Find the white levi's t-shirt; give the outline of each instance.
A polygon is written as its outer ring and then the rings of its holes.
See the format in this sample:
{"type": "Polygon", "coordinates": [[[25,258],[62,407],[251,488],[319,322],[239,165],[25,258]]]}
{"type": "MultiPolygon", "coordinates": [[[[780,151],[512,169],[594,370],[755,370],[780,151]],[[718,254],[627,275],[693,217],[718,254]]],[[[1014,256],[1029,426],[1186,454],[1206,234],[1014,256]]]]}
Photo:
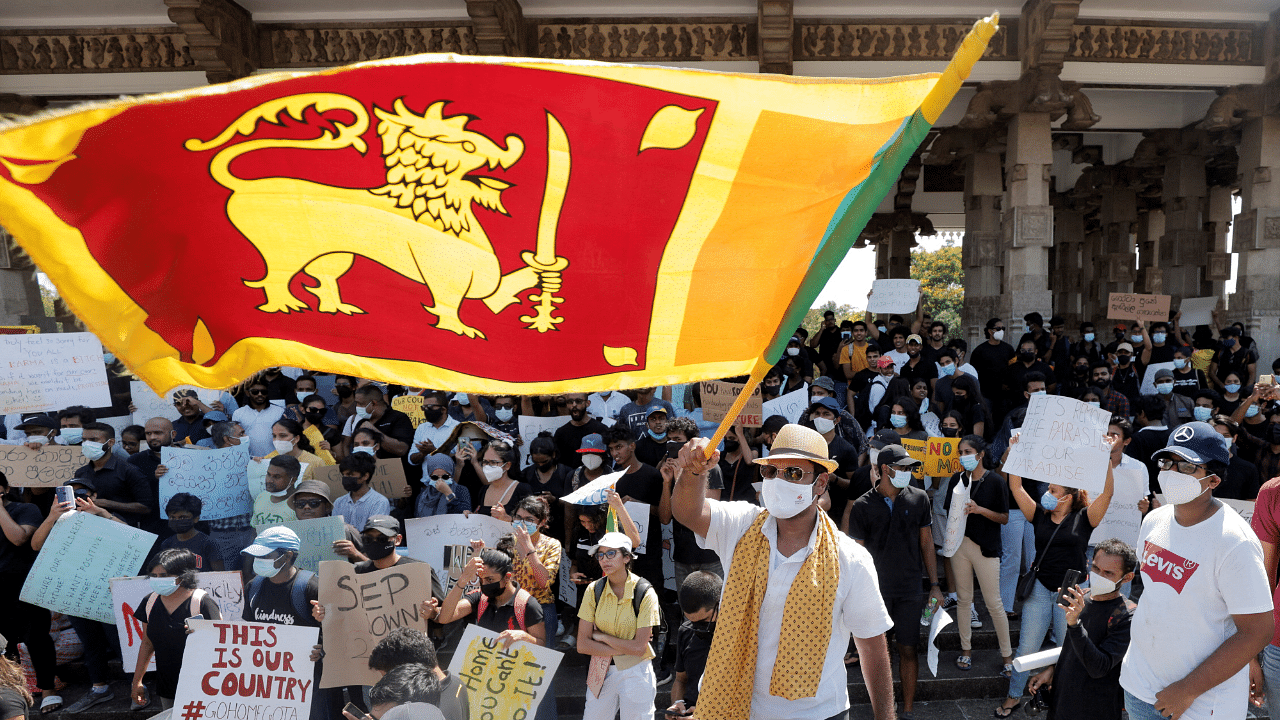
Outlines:
{"type": "MultiPolygon", "coordinates": [[[[1231,616],[1272,611],[1272,601],[1259,540],[1238,512],[1224,505],[1211,517],[1191,527],[1183,527],[1174,520],[1173,505],[1165,505],[1149,513],[1141,528],[1137,552],[1145,589],[1132,620],[1131,642],[1122,665],[1121,684],[1124,689],[1145,702],[1154,704],[1156,693],[1187,676],[1237,630],[1231,616]]],[[[1246,717],[1248,701],[1248,667],[1196,699],[1181,718],[1188,720],[1203,720],[1246,717]]]]}

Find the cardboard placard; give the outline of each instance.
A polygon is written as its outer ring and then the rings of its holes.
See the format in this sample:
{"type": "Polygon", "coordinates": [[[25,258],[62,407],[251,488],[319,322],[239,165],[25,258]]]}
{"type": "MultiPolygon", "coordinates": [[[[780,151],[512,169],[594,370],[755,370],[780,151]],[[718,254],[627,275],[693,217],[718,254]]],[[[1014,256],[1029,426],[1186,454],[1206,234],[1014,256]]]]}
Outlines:
{"type": "Polygon", "coordinates": [[[0,413],[14,413],[56,411],[75,405],[94,407],[111,406],[111,401],[101,343],[92,333],[69,333],[0,335],[0,413]]]}
{"type": "Polygon", "coordinates": [[[1019,433],[1019,441],[1012,445],[1003,469],[1008,474],[1097,493],[1103,489],[1110,460],[1110,447],[1105,440],[1111,413],[1067,397],[1043,394],[1031,396],[1023,425],[1019,433]]]}
{"type": "Polygon", "coordinates": [[[247,467],[250,457],[247,443],[236,446],[211,450],[161,447],[161,461],[168,471],[159,480],[159,506],[162,518],[167,518],[166,506],[170,498],[181,492],[191,493],[203,501],[201,518],[207,520],[228,518],[252,513],[254,497],[250,493],[247,476],[247,467]]]}
{"type": "Polygon", "coordinates": [[[200,401],[209,407],[221,397],[221,390],[210,390],[188,385],[178,386],[163,397],[156,394],[146,383],[139,381],[130,382],[131,400],[135,408],[133,419],[134,424],[145,425],[151,418],[160,417],[173,421],[180,419],[180,414],[173,403],[173,394],[179,390],[195,390],[200,401]]]}
{"type": "Polygon", "coordinates": [[[52,444],[45,444],[38,450],[31,449],[24,445],[0,445],[0,468],[12,487],[51,487],[60,485],[73,477],[75,471],[87,463],[79,446],[68,446],[52,444]]]}
{"type": "MultiPolygon", "coordinates": [[[[372,489],[380,493],[394,504],[396,500],[407,496],[408,485],[402,462],[399,458],[390,458],[386,459],[378,459],[375,473],[370,484],[372,489]]],[[[326,483],[330,490],[330,499],[335,500],[348,492],[343,489],[341,472],[337,465],[327,465],[314,468],[313,478],[326,483]]]]}
{"type": "Polygon", "coordinates": [[[449,667],[449,672],[467,686],[471,706],[484,709],[482,717],[503,718],[533,718],[540,703],[551,693],[551,682],[564,655],[556,651],[522,642],[513,643],[508,650],[497,639],[497,634],[472,624],[463,633],[449,667]]]}
{"type": "Polygon", "coordinates": [[[808,406],[808,390],[807,386],[762,403],[762,415],[765,420],[774,415],[781,415],[785,417],[788,423],[797,423],[808,406]]]}
{"type": "Polygon", "coordinates": [[[158,536],[115,521],[76,510],[57,521],[39,552],[23,586],[20,597],[22,601],[57,612],[110,624],[114,621],[110,583],[111,578],[136,575],[158,536]]]}
{"type": "Polygon", "coordinates": [[[405,554],[430,564],[435,571],[445,594],[455,585],[466,563],[472,556],[470,541],[474,539],[483,541],[487,547],[494,547],[502,536],[513,532],[511,525],[497,520],[487,515],[473,514],[467,517],[458,513],[406,520],[405,527],[407,548],[405,554]]]}
{"type": "Polygon", "coordinates": [[[920,297],[920,281],[908,279],[878,279],[873,282],[872,292],[868,300],[868,311],[874,313],[892,313],[896,314],[913,312],[917,309],[920,297]]]}
{"type": "Polygon", "coordinates": [[[324,688],[376,684],[383,675],[369,668],[368,656],[378,642],[394,629],[411,628],[427,633],[427,621],[420,611],[421,600],[431,597],[431,566],[426,563],[406,563],[386,569],[358,575],[350,563],[343,561],[326,561],[320,564],[318,600],[325,609],[325,617],[322,624],[325,641],[325,659],[320,686],[324,688]]]}
{"type": "Polygon", "coordinates": [[[423,405],[424,397],[417,395],[404,395],[395,397],[391,402],[391,408],[404,413],[409,417],[415,429],[425,420],[423,405]]]}
{"type": "Polygon", "coordinates": [[[900,443],[907,452],[909,456],[921,462],[921,464],[912,472],[912,476],[917,479],[923,479],[925,472],[924,464],[927,458],[927,441],[907,438],[901,438],[900,443]]]}
{"type": "MultiPolygon", "coordinates": [[[[109,580],[116,626],[123,658],[124,667],[132,668],[136,667],[143,629],[142,623],[134,617],[134,612],[151,591],[148,576],[114,578],[109,580]]],[[[222,619],[237,619],[242,616],[243,604],[243,586],[240,573],[232,571],[218,572],[197,573],[197,586],[206,591],[218,606],[222,619]]],[[[148,668],[155,670],[155,664],[153,655],[148,668]]]]}
{"type": "MultiPolygon", "coordinates": [[[[719,423],[723,419],[745,387],[743,384],[729,383],[717,381],[704,381],[699,384],[700,399],[703,412],[703,417],[706,421],[719,423]]],[[[760,388],[758,384],[733,424],[745,427],[761,427],[764,418],[760,388]]]]}
{"type": "Polygon", "coordinates": [[[319,639],[319,628],[259,623],[198,620],[187,624],[194,630],[187,637],[182,667],[174,699],[173,714],[185,720],[209,720],[252,719],[300,720],[308,718],[315,690],[314,667],[309,655],[319,639]]]}
{"type": "Polygon", "coordinates": [[[1202,297],[1200,298],[1184,298],[1181,302],[1179,308],[1180,313],[1179,324],[1181,328],[1192,328],[1199,325],[1204,325],[1208,326],[1212,324],[1212,313],[1218,305],[1219,297],[1202,297]]]}
{"type": "Polygon", "coordinates": [[[278,523],[255,525],[255,531],[259,533],[270,527],[285,527],[291,529],[298,535],[300,542],[300,551],[295,563],[296,567],[318,573],[321,562],[335,560],[345,560],[334,552],[332,546],[334,542],[346,539],[345,522],[340,515],[327,517],[278,523]]]}
{"type": "Polygon", "coordinates": [[[924,475],[932,477],[948,477],[963,470],[959,460],[959,448],[960,438],[938,437],[930,437],[927,441],[926,453],[924,463],[924,475]]]}
{"type": "Polygon", "coordinates": [[[555,431],[570,421],[570,416],[539,417],[520,415],[517,419],[518,430],[521,442],[519,448],[521,459],[521,468],[528,467],[531,462],[529,458],[529,448],[533,440],[542,432],[549,432],[554,436],[555,431]]]}
{"type": "Polygon", "coordinates": [[[1107,319],[1128,320],[1138,320],[1147,322],[1168,320],[1171,297],[1167,295],[1149,295],[1129,293],[1109,293],[1107,319]]]}

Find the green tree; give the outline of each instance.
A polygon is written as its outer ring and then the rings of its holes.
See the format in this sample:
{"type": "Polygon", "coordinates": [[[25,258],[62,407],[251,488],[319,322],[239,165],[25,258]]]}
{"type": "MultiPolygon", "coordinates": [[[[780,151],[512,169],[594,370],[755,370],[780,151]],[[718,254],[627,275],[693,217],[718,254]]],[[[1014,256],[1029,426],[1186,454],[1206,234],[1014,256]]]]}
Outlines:
{"type": "Polygon", "coordinates": [[[810,333],[810,339],[821,329],[824,312],[830,310],[835,313],[837,325],[845,319],[853,320],[862,319],[863,311],[847,304],[838,305],[833,301],[827,301],[821,305],[810,309],[802,322],[802,326],[810,333]]]}
{"type": "Polygon", "coordinates": [[[948,339],[962,336],[960,325],[964,297],[962,252],[961,248],[948,239],[943,247],[933,252],[918,248],[912,250],[911,267],[911,278],[920,281],[926,304],[926,310],[934,320],[939,320],[948,326],[948,339]]]}

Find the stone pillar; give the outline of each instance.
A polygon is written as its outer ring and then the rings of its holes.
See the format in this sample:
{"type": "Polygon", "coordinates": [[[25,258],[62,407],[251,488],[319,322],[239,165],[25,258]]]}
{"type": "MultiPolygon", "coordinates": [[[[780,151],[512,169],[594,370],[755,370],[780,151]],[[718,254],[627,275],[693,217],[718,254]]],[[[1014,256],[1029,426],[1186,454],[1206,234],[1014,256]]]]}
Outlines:
{"type": "Polygon", "coordinates": [[[1206,229],[1209,234],[1209,244],[1210,250],[1206,263],[1206,270],[1202,280],[1202,297],[1207,296],[1221,297],[1225,296],[1225,286],[1230,277],[1231,257],[1227,250],[1227,235],[1233,222],[1232,203],[1233,192],[1231,187],[1215,186],[1210,188],[1207,203],[1207,216],[1206,229]]]}
{"type": "Polygon", "coordinates": [[[1070,208],[1054,208],[1054,242],[1052,250],[1054,265],[1052,276],[1054,280],[1053,298],[1053,313],[1061,316],[1066,320],[1069,333],[1074,333],[1083,317],[1082,289],[1084,277],[1082,247],[1085,238],[1083,215],[1080,211],[1070,208]]]}
{"type": "Polygon", "coordinates": [[[1159,243],[1159,256],[1163,274],[1163,292],[1172,296],[1172,306],[1176,307],[1182,298],[1206,296],[1202,284],[1207,257],[1210,250],[1209,233],[1204,230],[1204,211],[1207,192],[1204,157],[1197,155],[1176,155],[1167,159],[1163,181],[1163,201],[1165,220],[1165,232],[1159,243]]]}
{"type": "Polygon", "coordinates": [[[1105,322],[1105,300],[1099,303],[1098,296],[1102,283],[1101,278],[1106,276],[1106,262],[1101,249],[1102,245],[1101,231],[1095,230],[1086,234],[1081,245],[1082,263],[1082,317],[1091,319],[1096,324],[1105,322]]]}
{"type": "Polygon", "coordinates": [[[964,160],[965,235],[962,245],[962,263],[964,270],[964,300],[962,312],[962,324],[971,348],[984,339],[982,329],[990,317],[1007,317],[1008,307],[1002,295],[1003,281],[1003,267],[1001,250],[1001,211],[1003,188],[1003,179],[1000,154],[995,152],[976,152],[964,160]]]}
{"type": "Polygon", "coordinates": [[[1106,262],[1106,273],[1098,290],[1099,298],[1103,300],[1112,292],[1124,293],[1133,292],[1136,270],[1136,261],[1132,230],[1138,219],[1137,215],[1136,194],[1129,188],[1112,186],[1103,188],[1099,217],[1102,227],[1102,252],[1106,262]]]}
{"type": "MultiPolygon", "coordinates": [[[[1280,117],[1272,115],[1245,120],[1239,149],[1241,182],[1242,212],[1236,217],[1233,250],[1240,255],[1236,292],[1229,298],[1229,319],[1245,321],[1247,329],[1257,342],[1260,355],[1258,370],[1262,375],[1269,372],[1271,361],[1280,355],[1280,226],[1280,117]]],[[[1216,277],[1215,269],[1211,262],[1210,273],[1216,277]]],[[[1230,257],[1226,255],[1226,264],[1229,272],[1230,257]]]]}
{"type": "MultiPolygon", "coordinates": [[[[8,233],[0,226],[0,325],[35,325],[40,327],[42,332],[58,332],[55,318],[46,316],[40,287],[36,275],[36,267],[27,255],[18,248],[8,233]]],[[[66,328],[70,332],[76,328],[66,328]]]]}
{"type": "Polygon", "coordinates": [[[1138,250],[1139,268],[1134,291],[1145,294],[1163,294],[1163,273],[1159,251],[1159,240],[1165,231],[1165,222],[1163,210],[1154,209],[1140,214],[1137,227],[1136,240],[1138,250]]]}
{"type": "Polygon", "coordinates": [[[1052,296],[1048,286],[1049,252],[1053,239],[1053,212],[1050,206],[1050,174],[1053,161],[1050,134],[1050,116],[1046,113],[1020,113],[1009,120],[1006,158],[1007,184],[1005,211],[1002,220],[1003,235],[1008,247],[1005,262],[1004,289],[1009,305],[1006,327],[1010,329],[1008,335],[1016,337],[1026,330],[1021,318],[1032,311],[1051,312],[1052,296]]]}
{"type": "Polygon", "coordinates": [[[887,241],[881,245],[885,250],[886,263],[885,268],[886,274],[877,276],[892,279],[909,279],[911,266],[911,249],[916,246],[914,227],[898,228],[889,233],[887,241]]]}

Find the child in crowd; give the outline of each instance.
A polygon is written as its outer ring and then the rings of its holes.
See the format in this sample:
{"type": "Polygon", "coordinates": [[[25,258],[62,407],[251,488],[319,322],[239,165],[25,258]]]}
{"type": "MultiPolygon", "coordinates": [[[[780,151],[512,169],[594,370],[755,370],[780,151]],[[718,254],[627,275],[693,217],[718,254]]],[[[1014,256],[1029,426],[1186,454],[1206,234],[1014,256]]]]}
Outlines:
{"type": "Polygon", "coordinates": [[[675,665],[675,676],[670,695],[673,702],[666,710],[667,720],[691,716],[698,701],[699,686],[714,635],[723,581],[721,577],[708,572],[696,571],[687,575],[678,592],[679,605],[686,620],[678,628],[675,665]]]}
{"type": "Polygon", "coordinates": [[[208,535],[195,529],[196,523],[200,522],[202,507],[201,499],[189,493],[176,493],[169,501],[166,506],[169,528],[176,534],[163,541],[159,550],[176,549],[188,549],[196,556],[196,570],[203,572],[225,570],[224,565],[219,548],[208,535]]]}

